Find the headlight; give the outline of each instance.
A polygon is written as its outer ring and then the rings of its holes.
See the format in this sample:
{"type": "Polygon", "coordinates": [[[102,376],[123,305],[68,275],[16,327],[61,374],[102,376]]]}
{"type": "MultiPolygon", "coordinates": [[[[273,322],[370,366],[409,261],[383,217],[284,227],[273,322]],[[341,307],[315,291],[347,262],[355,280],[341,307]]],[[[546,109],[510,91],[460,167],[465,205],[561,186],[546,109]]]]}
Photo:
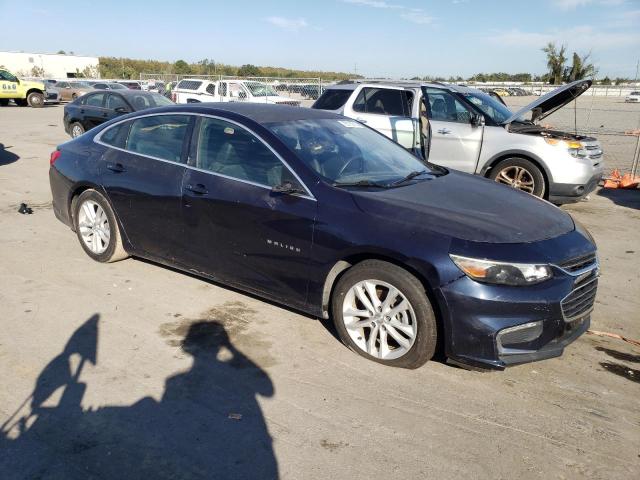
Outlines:
{"type": "Polygon", "coordinates": [[[549,144],[555,146],[561,146],[567,148],[569,154],[576,158],[583,158],[587,156],[587,152],[583,145],[578,141],[565,140],[561,140],[556,138],[548,137],[544,137],[545,141],[549,144]]]}
{"type": "Polygon", "coordinates": [[[468,276],[473,279],[481,282],[517,286],[537,284],[552,277],[553,273],[551,269],[548,265],[540,264],[528,264],[500,262],[466,257],[450,254],[450,257],[457,266],[468,276]]]}

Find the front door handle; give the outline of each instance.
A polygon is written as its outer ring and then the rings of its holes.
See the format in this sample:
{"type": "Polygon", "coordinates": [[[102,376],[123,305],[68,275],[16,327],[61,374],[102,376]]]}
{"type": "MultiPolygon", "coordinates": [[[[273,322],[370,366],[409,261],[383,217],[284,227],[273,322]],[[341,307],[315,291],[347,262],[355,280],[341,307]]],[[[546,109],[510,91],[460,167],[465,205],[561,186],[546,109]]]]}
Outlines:
{"type": "Polygon", "coordinates": [[[107,169],[115,173],[120,173],[125,171],[125,170],[124,166],[120,163],[107,163],[106,166],[107,169]]]}
{"type": "Polygon", "coordinates": [[[197,183],[199,184],[186,184],[185,189],[189,191],[198,195],[204,195],[208,193],[208,191],[205,185],[201,184],[197,183]]]}
{"type": "Polygon", "coordinates": [[[437,130],[437,132],[444,135],[448,135],[452,133],[452,131],[446,128],[442,128],[442,129],[437,130]]]}

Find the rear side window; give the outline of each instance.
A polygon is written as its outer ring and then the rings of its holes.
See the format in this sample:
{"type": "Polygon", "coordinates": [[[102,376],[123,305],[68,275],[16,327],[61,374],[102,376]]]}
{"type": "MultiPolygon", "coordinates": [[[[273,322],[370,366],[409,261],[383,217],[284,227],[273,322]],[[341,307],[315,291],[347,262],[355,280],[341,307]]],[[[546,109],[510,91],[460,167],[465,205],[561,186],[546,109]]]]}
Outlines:
{"type": "Polygon", "coordinates": [[[192,90],[196,90],[202,85],[202,81],[183,80],[182,79],[177,86],[178,89],[192,90]]]}
{"type": "Polygon", "coordinates": [[[104,131],[100,137],[100,141],[111,146],[119,148],[124,148],[126,144],[127,136],[129,129],[131,125],[131,122],[125,122],[119,124],[104,131]]]}
{"type": "Polygon", "coordinates": [[[215,84],[211,83],[206,87],[206,92],[212,95],[215,95],[215,84]]]}
{"type": "Polygon", "coordinates": [[[103,106],[105,94],[103,93],[99,93],[97,94],[89,95],[81,98],[83,98],[83,104],[88,106],[101,107],[103,106]]]}
{"type": "Polygon", "coordinates": [[[353,107],[353,111],[364,113],[406,117],[410,116],[411,108],[411,102],[413,98],[412,92],[401,90],[378,88],[369,88],[365,87],[361,91],[355,101],[353,107]]]}
{"type": "Polygon", "coordinates": [[[131,121],[131,127],[126,146],[128,151],[165,160],[181,163],[183,146],[190,119],[189,115],[155,115],[131,121]]]}
{"type": "Polygon", "coordinates": [[[344,105],[353,92],[352,90],[328,89],[322,94],[314,104],[312,108],[316,109],[331,110],[336,110],[344,106],[344,105]]]}

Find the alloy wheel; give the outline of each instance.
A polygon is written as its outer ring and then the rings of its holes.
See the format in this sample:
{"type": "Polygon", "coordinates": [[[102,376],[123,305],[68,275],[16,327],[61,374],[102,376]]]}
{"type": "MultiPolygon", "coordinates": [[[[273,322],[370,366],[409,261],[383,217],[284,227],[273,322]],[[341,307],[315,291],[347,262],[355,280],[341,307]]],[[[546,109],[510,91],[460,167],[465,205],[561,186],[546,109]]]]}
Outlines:
{"type": "Polygon", "coordinates": [[[346,294],[343,303],[342,314],[342,320],[351,339],[361,350],[374,357],[384,360],[391,360],[399,358],[408,353],[415,341],[417,333],[417,323],[414,309],[404,294],[391,284],[377,280],[366,280],[356,283],[346,294]]]}
{"type": "Polygon", "coordinates": [[[72,127],[72,137],[75,138],[83,134],[82,128],[80,126],[76,125],[72,127]]]}
{"type": "Polygon", "coordinates": [[[495,180],[499,183],[505,184],[528,193],[532,194],[535,190],[535,181],[533,175],[527,169],[520,166],[508,166],[501,170],[495,178],[495,180]]]}
{"type": "Polygon", "coordinates": [[[106,251],[109,245],[111,231],[107,215],[103,208],[97,203],[91,200],[85,200],[78,211],[78,227],[83,241],[89,250],[95,254],[99,255],[106,251]]]}

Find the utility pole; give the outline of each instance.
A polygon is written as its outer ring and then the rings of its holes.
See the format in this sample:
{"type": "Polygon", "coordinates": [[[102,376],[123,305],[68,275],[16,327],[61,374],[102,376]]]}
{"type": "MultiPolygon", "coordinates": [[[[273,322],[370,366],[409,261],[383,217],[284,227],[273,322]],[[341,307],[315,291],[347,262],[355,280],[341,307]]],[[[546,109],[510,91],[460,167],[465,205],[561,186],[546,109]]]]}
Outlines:
{"type": "Polygon", "coordinates": [[[635,76],[634,80],[634,84],[637,84],[638,80],[638,75],[640,67],[640,58],[637,62],[635,76]]]}

